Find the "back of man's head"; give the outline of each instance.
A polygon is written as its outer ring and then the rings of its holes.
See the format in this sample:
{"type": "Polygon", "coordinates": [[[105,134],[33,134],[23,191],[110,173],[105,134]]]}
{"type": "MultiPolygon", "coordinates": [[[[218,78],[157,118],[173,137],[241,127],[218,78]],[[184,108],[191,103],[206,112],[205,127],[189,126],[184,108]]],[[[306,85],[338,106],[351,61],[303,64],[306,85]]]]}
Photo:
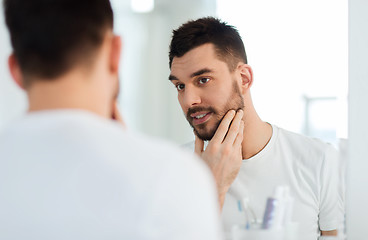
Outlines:
{"type": "Polygon", "coordinates": [[[24,76],[24,86],[29,85],[31,80],[36,78],[45,79],[55,79],[71,69],[77,64],[82,64],[89,65],[93,60],[94,55],[101,44],[107,31],[113,29],[113,13],[109,0],[4,0],[5,20],[10,33],[12,47],[16,59],[24,76]]]}
{"type": "Polygon", "coordinates": [[[237,30],[232,26],[213,17],[205,17],[193,21],[189,21],[173,31],[172,41],[170,45],[169,60],[170,69],[174,57],[181,57],[191,50],[204,44],[209,43],[213,44],[219,58],[228,64],[230,71],[234,70],[236,66],[239,62],[247,63],[247,58],[244,46],[241,38],[237,30]]]}

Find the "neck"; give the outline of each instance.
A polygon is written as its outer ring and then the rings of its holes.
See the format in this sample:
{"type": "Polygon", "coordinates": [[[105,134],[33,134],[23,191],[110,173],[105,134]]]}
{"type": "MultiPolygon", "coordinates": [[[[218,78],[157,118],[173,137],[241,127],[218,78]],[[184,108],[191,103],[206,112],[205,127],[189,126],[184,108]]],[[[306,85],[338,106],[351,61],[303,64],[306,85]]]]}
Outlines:
{"type": "Polygon", "coordinates": [[[244,124],[244,138],[242,144],[242,151],[243,159],[247,159],[252,157],[261,151],[267,144],[271,138],[272,134],[272,129],[271,125],[261,120],[256,111],[251,100],[250,95],[247,100],[244,100],[247,104],[244,109],[244,118],[243,116],[244,124]]]}
{"type": "Polygon", "coordinates": [[[83,109],[97,114],[103,117],[108,117],[110,113],[108,108],[105,107],[108,106],[109,102],[107,98],[103,96],[103,90],[98,88],[91,77],[87,77],[85,74],[77,72],[71,72],[57,79],[46,79],[34,81],[27,90],[27,92],[29,103],[29,112],[46,110],[65,109],[83,109]]]}

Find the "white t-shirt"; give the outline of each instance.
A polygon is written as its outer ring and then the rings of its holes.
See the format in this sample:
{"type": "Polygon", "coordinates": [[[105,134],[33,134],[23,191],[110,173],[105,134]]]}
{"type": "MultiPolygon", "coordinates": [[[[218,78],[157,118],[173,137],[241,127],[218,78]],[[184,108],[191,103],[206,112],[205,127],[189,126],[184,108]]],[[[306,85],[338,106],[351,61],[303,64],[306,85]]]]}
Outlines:
{"type": "Polygon", "coordinates": [[[238,175],[228,192],[225,199],[222,215],[225,231],[230,232],[233,225],[245,224],[245,215],[238,209],[238,200],[249,198],[249,205],[254,212],[258,221],[262,221],[266,205],[267,198],[272,196],[275,188],[280,185],[289,185],[291,195],[294,199],[292,221],[299,223],[299,239],[316,240],[319,235],[319,229],[327,231],[337,229],[343,221],[344,210],[341,195],[342,184],[339,180],[338,159],[337,151],[331,146],[318,140],[307,137],[273,126],[273,133],[271,139],[263,150],[249,159],[244,159],[238,175]]]}
{"type": "Polygon", "coordinates": [[[160,141],[137,136],[123,130],[120,125],[87,112],[78,110],[56,110],[32,113],[15,122],[0,134],[0,239],[5,240],[52,240],[70,239],[75,240],[170,239],[222,239],[221,225],[219,217],[219,208],[213,180],[210,172],[201,161],[192,155],[160,141]]]}

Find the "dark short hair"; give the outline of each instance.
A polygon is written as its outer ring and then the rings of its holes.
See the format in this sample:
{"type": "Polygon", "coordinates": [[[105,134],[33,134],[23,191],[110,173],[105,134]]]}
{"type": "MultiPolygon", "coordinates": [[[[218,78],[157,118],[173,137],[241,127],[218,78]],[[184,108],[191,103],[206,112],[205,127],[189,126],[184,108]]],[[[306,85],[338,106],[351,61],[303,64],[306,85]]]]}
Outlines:
{"type": "Polygon", "coordinates": [[[91,62],[95,51],[102,43],[107,30],[113,28],[113,13],[109,0],[4,0],[3,4],[5,15],[5,20],[10,33],[11,42],[15,56],[20,65],[22,71],[25,76],[51,79],[60,76],[64,73],[69,70],[77,63],[91,62]]]}
{"type": "Polygon", "coordinates": [[[181,26],[176,30],[173,31],[172,42],[171,40],[169,55],[169,66],[171,69],[172,62],[174,57],[181,57],[189,51],[206,43],[211,43],[215,46],[216,53],[220,59],[227,63],[231,71],[234,70],[238,63],[241,62],[247,63],[247,58],[243,42],[236,28],[213,17],[207,17],[189,21],[181,26]]]}

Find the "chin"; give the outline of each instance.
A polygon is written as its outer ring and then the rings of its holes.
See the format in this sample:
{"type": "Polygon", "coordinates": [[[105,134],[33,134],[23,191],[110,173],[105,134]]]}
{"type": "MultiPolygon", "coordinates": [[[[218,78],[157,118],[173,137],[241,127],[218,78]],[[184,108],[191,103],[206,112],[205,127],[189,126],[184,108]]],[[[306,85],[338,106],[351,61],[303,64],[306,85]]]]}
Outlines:
{"type": "Polygon", "coordinates": [[[199,130],[198,131],[195,127],[194,130],[194,131],[197,137],[204,141],[210,141],[213,137],[217,129],[217,128],[212,129],[207,131],[199,130]]]}

